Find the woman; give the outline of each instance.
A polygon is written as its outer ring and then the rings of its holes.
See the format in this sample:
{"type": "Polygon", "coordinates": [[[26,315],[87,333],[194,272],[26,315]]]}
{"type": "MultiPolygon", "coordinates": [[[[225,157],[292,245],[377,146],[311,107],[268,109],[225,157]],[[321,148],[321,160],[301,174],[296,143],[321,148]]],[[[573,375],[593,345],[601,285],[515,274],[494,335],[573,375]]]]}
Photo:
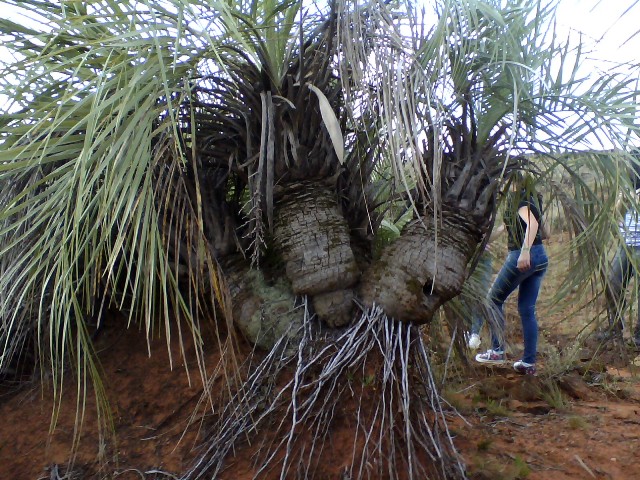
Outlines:
{"type": "MultiPolygon", "coordinates": [[[[607,282],[606,294],[609,328],[598,335],[599,339],[604,340],[615,338],[623,339],[624,322],[622,316],[626,308],[626,290],[632,277],[638,275],[637,267],[640,262],[640,214],[634,205],[627,206],[622,195],[620,195],[615,208],[619,211],[626,207],[624,221],[620,223],[619,228],[621,238],[625,244],[619,246],[609,270],[607,282]]],[[[640,164],[635,163],[631,175],[631,181],[635,195],[640,201],[640,164]]],[[[632,342],[636,348],[640,348],[640,296],[638,296],[637,322],[632,337],[632,342]]],[[[633,321],[629,321],[630,328],[633,321]]]]}
{"type": "Polygon", "coordinates": [[[500,364],[505,362],[504,341],[504,320],[503,305],[510,294],[518,287],[518,309],[521,320],[524,340],[524,351],[522,359],[515,362],[512,367],[520,374],[534,375],[536,371],[538,328],[536,313],[536,304],[542,280],[548,265],[548,258],[543,245],[539,229],[541,213],[530,178],[518,179],[517,184],[520,188],[511,191],[507,199],[507,206],[503,217],[508,237],[508,255],[488,295],[489,299],[495,306],[498,314],[496,321],[491,325],[492,337],[492,348],[486,352],[476,355],[476,361],[488,364],[500,364]]]}

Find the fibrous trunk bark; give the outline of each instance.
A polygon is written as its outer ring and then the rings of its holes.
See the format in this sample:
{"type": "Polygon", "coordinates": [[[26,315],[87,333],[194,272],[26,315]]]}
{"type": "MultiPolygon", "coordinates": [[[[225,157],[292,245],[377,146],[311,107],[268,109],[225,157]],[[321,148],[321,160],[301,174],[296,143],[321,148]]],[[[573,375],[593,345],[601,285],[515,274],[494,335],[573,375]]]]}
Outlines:
{"type": "Polygon", "coordinates": [[[482,229],[467,212],[451,208],[437,216],[439,224],[437,228],[433,216],[427,215],[411,222],[404,228],[401,236],[384,250],[381,255],[364,273],[359,295],[365,306],[378,305],[390,316],[397,320],[423,324],[429,322],[438,308],[444,303],[459,293],[468,274],[467,266],[482,238],[482,229]]]}
{"type": "Polygon", "coordinates": [[[350,243],[350,234],[348,225],[340,209],[334,188],[320,182],[301,182],[287,187],[286,192],[278,200],[274,215],[274,248],[283,260],[287,277],[295,294],[309,296],[312,300],[316,315],[331,326],[342,326],[351,321],[353,306],[353,287],[361,276],[350,243]]]}

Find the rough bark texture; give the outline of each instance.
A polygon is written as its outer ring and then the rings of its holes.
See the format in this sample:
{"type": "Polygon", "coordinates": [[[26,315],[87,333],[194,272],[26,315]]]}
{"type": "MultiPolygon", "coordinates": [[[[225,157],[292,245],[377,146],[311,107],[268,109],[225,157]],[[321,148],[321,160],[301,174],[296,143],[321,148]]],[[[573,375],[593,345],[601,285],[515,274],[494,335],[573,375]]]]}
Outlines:
{"type": "Polygon", "coordinates": [[[274,242],[275,250],[281,257],[284,262],[286,274],[292,286],[293,292],[298,295],[306,295],[311,296],[316,314],[331,326],[339,326],[347,324],[352,318],[353,296],[352,288],[358,281],[360,274],[350,243],[349,228],[338,205],[335,192],[329,187],[319,182],[304,182],[287,189],[287,194],[279,198],[274,216],[274,242]]]}
{"type": "Polygon", "coordinates": [[[232,258],[227,257],[223,263],[223,268],[226,284],[229,291],[235,325],[250,343],[268,351],[272,348],[285,332],[292,338],[299,334],[305,313],[300,309],[294,308],[295,296],[283,280],[270,285],[259,270],[250,269],[244,259],[232,258]]]}
{"type": "Polygon", "coordinates": [[[429,322],[437,308],[460,292],[467,275],[467,265],[481,239],[481,234],[475,223],[462,212],[448,211],[441,216],[443,224],[438,228],[437,244],[432,217],[427,216],[412,222],[407,225],[398,239],[384,250],[381,255],[364,274],[360,290],[360,298],[367,307],[375,304],[381,306],[388,315],[398,320],[421,324],[429,322]]]}

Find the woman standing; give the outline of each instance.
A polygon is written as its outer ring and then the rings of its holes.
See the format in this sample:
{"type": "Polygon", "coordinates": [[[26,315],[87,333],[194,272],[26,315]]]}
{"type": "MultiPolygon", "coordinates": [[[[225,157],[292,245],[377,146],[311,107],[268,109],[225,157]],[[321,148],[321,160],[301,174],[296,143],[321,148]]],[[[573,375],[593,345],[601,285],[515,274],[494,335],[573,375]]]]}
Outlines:
{"type": "Polygon", "coordinates": [[[483,353],[476,355],[476,361],[487,364],[500,364],[505,362],[504,337],[504,317],[503,306],[508,296],[518,288],[518,311],[521,319],[524,342],[524,351],[522,359],[515,362],[512,367],[521,374],[535,375],[536,371],[536,363],[538,332],[536,313],[536,304],[542,280],[547,269],[548,259],[539,230],[540,225],[541,211],[530,178],[517,180],[517,188],[509,193],[503,219],[508,235],[508,255],[488,295],[490,301],[496,306],[498,320],[491,325],[492,339],[492,348],[483,353]]]}

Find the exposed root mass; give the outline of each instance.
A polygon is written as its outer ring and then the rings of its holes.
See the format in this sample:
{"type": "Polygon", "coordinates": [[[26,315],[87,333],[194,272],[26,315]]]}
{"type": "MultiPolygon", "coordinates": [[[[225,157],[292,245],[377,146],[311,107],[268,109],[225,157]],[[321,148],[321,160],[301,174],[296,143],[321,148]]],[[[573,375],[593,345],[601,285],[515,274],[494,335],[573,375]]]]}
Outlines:
{"type": "Polygon", "coordinates": [[[418,327],[390,319],[376,306],[362,314],[353,325],[339,332],[320,331],[305,305],[305,320],[300,344],[293,350],[286,334],[261,362],[253,366],[244,385],[227,404],[208,434],[197,460],[183,479],[219,478],[236,447],[259,432],[264,441],[252,446],[255,469],[254,478],[316,478],[319,472],[338,468],[342,478],[355,479],[373,478],[410,479],[436,478],[447,479],[465,478],[464,467],[457,453],[447,427],[440,397],[436,388],[425,343],[418,327]],[[332,435],[336,435],[340,417],[349,424],[352,447],[351,452],[331,452],[332,435]],[[347,405],[355,418],[345,419],[340,412],[347,405]]]}

